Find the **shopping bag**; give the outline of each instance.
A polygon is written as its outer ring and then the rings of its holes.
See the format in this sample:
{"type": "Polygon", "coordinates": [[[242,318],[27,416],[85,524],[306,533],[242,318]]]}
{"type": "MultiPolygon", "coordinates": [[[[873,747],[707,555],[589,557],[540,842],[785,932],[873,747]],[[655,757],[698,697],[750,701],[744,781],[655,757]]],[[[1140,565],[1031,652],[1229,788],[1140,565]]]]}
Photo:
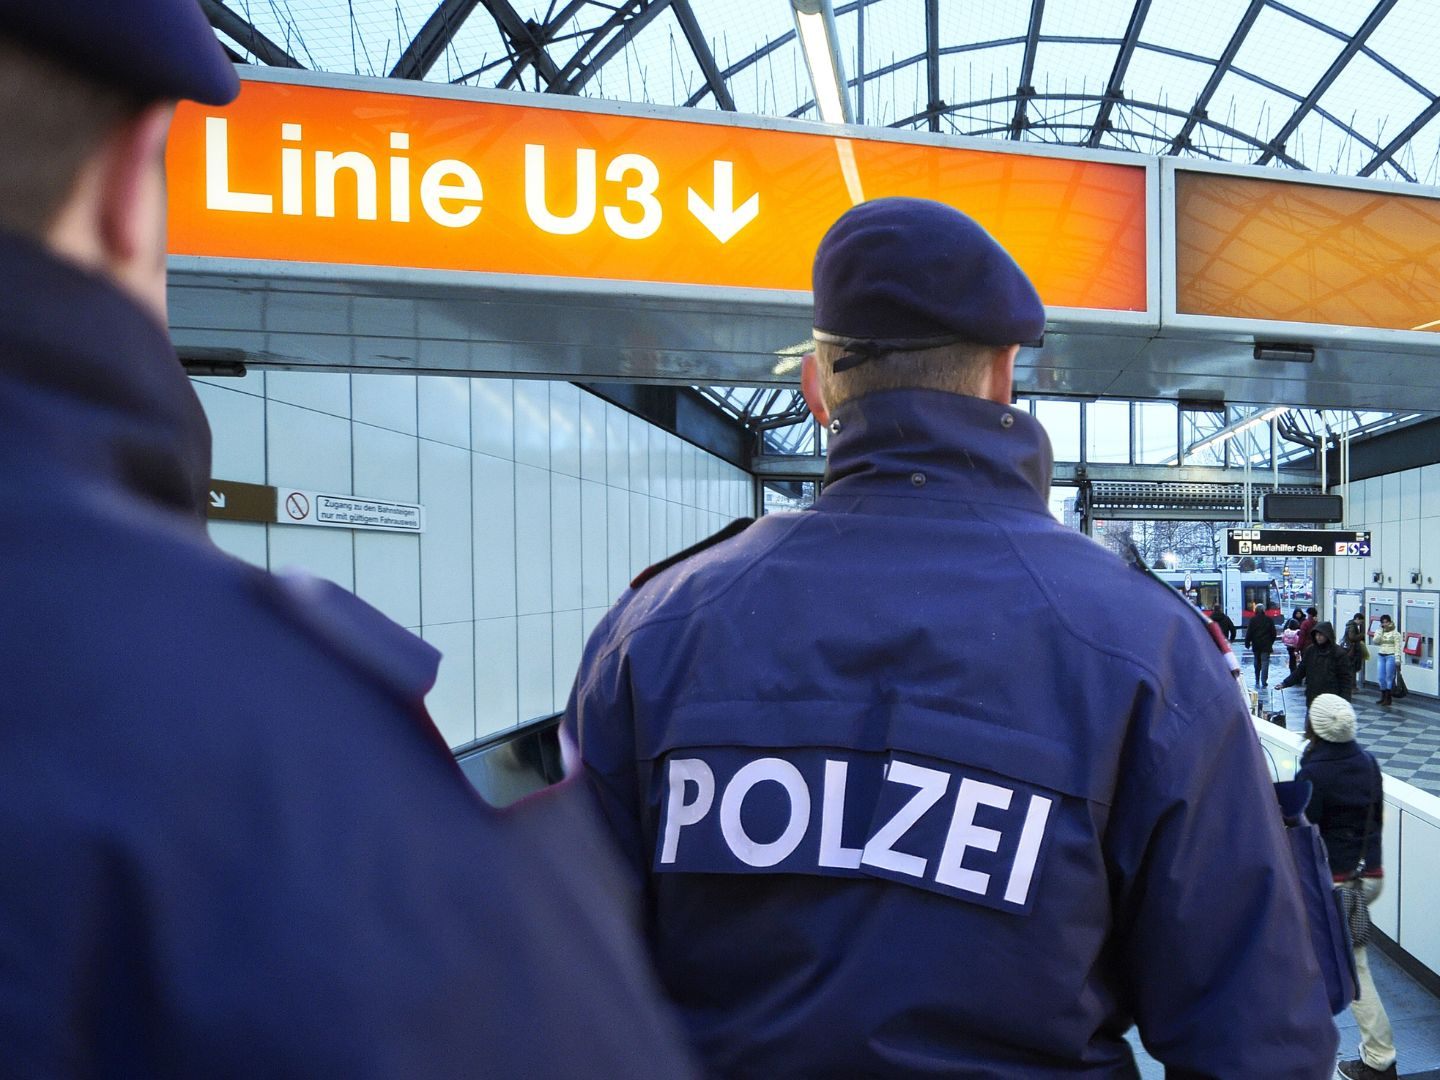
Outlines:
{"type": "Polygon", "coordinates": [[[1392,699],[1401,699],[1408,695],[1408,688],[1405,683],[1399,666],[1397,664],[1392,692],[1392,699]]]}
{"type": "Polygon", "coordinates": [[[1356,998],[1358,988],[1353,953],[1338,891],[1334,888],[1325,848],[1318,829],[1305,818],[1303,810],[1309,803],[1311,785],[1308,780],[1275,782],[1274,786],[1285,826],[1285,836],[1299,881],[1314,953],[1323,978],[1332,1015],[1341,1012],[1356,998]]]}

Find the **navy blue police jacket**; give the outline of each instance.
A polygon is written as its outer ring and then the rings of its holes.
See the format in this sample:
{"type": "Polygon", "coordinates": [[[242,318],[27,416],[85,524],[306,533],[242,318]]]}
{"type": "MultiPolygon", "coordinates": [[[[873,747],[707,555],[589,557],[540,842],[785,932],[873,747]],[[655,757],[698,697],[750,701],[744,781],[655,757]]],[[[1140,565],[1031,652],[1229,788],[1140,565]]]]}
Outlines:
{"type": "Polygon", "coordinates": [[[600,856],[582,784],[507,813],[488,808],[471,790],[422,708],[438,659],[433,650],[336,586],[278,580],[217,551],[201,519],[209,473],[209,427],[162,327],[111,287],[13,237],[0,241],[0,1077],[603,1077],[689,1074],[683,1035],[661,1003],[629,913],[593,894],[618,868],[600,856]]]}
{"type": "Polygon", "coordinates": [[[1312,784],[1310,801],[1305,811],[1306,817],[1318,827],[1325,843],[1331,872],[1337,879],[1352,877],[1363,863],[1366,875],[1375,876],[1382,870],[1384,813],[1383,780],[1376,760],[1355,740],[1338,743],[1316,740],[1310,742],[1303,754],[1296,780],[1307,780],[1312,784]]]}
{"type": "Polygon", "coordinates": [[[867,395],[836,410],[825,491],[809,511],[768,517],[626,592],[589,641],[567,714],[590,782],[643,890],[649,939],[664,981],[707,1064],[720,1076],[1134,1077],[1131,1024],[1174,1077],[1329,1077],[1337,1043],[1268,774],[1241,695],[1200,618],[1165,589],[1053,518],[1047,508],[1052,456],[1043,429],[1023,410],[936,391],[898,390],[867,395]]]}

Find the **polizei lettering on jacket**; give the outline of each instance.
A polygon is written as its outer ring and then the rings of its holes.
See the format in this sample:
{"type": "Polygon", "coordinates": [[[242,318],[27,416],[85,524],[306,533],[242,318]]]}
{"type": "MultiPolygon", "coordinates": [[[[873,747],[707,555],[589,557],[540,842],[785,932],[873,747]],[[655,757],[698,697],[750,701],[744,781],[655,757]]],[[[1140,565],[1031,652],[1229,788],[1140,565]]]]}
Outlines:
{"type": "Polygon", "coordinates": [[[654,865],[656,872],[779,873],[883,878],[1008,912],[1027,913],[1033,902],[1057,794],[965,766],[908,755],[807,748],[765,749],[707,748],[671,751],[656,772],[660,817],[654,865]]]}

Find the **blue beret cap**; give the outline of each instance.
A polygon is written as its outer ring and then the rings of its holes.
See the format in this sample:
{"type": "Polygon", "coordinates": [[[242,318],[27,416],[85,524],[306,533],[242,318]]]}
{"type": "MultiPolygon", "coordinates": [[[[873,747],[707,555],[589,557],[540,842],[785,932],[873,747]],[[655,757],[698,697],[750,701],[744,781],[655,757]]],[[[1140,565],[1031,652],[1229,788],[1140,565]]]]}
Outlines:
{"type": "Polygon", "coordinates": [[[939,344],[960,341],[997,346],[1039,341],[1045,328],[1045,309],[1033,285],[1011,256],[977,222],[950,206],[924,199],[893,197],[865,202],[850,209],[831,226],[818,247],[813,269],[814,327],[820,340],[939,344]]]}
{"type": "Polygon", "coordinates": [[[44,53],[80,73],[127,92],[143,102],[185,98],[209,105],[225,105],[238,94],[239,83],[234,69],[195,0],[0,0],[0,34],[44,53]]]}

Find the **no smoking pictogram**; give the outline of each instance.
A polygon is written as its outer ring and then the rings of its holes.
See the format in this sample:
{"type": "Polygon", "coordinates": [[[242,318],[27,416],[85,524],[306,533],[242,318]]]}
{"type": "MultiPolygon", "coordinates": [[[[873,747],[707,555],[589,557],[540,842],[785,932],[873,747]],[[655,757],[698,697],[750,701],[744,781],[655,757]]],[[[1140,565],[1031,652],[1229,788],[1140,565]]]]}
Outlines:
{"type": "Polygon", "coordinates": [[[291,518],[297,521],[303,520],[309,515],[310,507],[308,498],[300,492],[293,492],[286,498],[286,511],[291,518]]]}

